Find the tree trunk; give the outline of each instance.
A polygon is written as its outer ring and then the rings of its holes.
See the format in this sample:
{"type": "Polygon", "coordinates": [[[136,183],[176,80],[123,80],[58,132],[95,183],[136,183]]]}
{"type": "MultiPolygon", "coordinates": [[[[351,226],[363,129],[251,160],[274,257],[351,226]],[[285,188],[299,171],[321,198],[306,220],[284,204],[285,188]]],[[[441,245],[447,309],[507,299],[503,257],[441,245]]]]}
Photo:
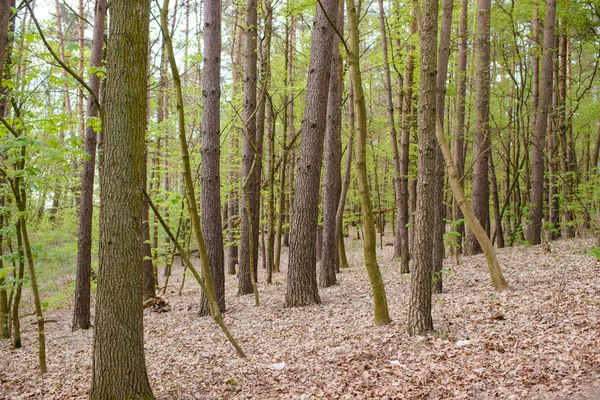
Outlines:
{"type": "MultiPolygon", "coordinates": [[[[467,61],[468,39],[468,0],[461,0],[460,24],[459,31],[458,58],[456,77],[457,96],[456,101],[456,124],[454,154],[454,161],[457,171],[457,175],[462,187],[462,182],[465,160],[464,147],[465,125],[465,111],[467,80],[467,61]]],[[[459,250],[462,250],[462,245],[465,232],[465,228],[464,223],[458,223],[455,229],[461,236],[459,240],[459,250]]],[[[454,199],[454,207],[455,211],[454,218],[454,222],[464,218],[462,211],[454,199]]]]}
{"type": "MultiPolygon", "coordinates": [[[[488,159],[491,151],[491,144],[489,128],[490,71],[490,0],[478,0],[476,51],[478,55],[475,82],[476,123],[475,142],[475,159],[473,183],[472,206],[475,215],[481,223],[489,238],[490,235],[489,214],[489,163],[488,159]]],[[[465,253],[470,255],[479,254],[482,250],[473,232],[467,230],[465,253]]]]}
{"type": "MultiPolygon", "coordinates": [[[[437,198],[436,203],[434,227],[433,236],[433,262],[432,289],[433,293],[442,293],[443,287],[443,278],[442,273],[444,257],[444,241],[445,225],[444,218],[445,214],[444,197],[444,165],[443,156],[440,148],[436,145],[435,176],[435,191],[437,198]]],[[[443,0],[443,11],[439,45],[438,52],[436,86],[436,110],[440,121],[444,121],[445,109],[446,83],[447,79],[448,63],[450,51],[450,41],[452,29],[453,0],[443,0]]]]}
{"type": "Polygon", "coordinates": [[[556,0],[546,0],[546,12],[544,24],[544,34],[543,57],[539,93],[539,103],[534,112],[536,113],[533,135],[533,143],[531,151],[531,200],[529,218],[531,222],[527,230],[527,238],[531,245],[541,244],[542,222],[542,215],[544,199],[544,152],[548,117],[552,96],[552,88],[554,53],[555,40],[554,33],[556,14],[556,0]]]}
{"type": "MultiPolygon", "coordinates": [[[[323,193],[323,213],[322,254],[319,275],[319,287],[328,287],[337,283],[336,272],[339,268],[338,237],[337,213],[341,192],[341,140],[342,114],[341,110],[342,104],[342,62],[339,50],[339,38],[334,35],[327,109],[327,117],[325,147],[325,159],[323,193]]],[[[344,3],[339,2],[337,28],[339,32],[343,32],[343,17],[344,3]]]]}
{"type": "MultiPolygon", "coordinates": [[[[88,125],[85,132],[85,151],[89,154],[89,159],[83,161],[79,218],[76,287],[75,292],[72,329],[88,329],[90,325],[90,287],[93,205],[94,177],[96,161],[97,134],[92,125],[88,125]]],[[[90,63],[92,67],[100,68],[103,64],[103,53],[106,12],[106,0],[97,0],[95,12],[92,45],[92,51],[90,63]]],[[[98,117],[99,111],[96,102],[90,97],[87,104],[87,115],[89,119],[98,117]]],[[[95,93],[99,93],[101,78],[94,72],[89,78],[89,86],[95,93]]]]}
{"type": "Polygon", "coordinates": [[[436,170],[435,166],[437,147],[435,139],[436,103],[436,75],[437,53],[438,15],[438,0],[422,0],[422,16],[419,25],[419,35],[421,51],[420,64],[420,97],[419,104],[418,171],[415,224],[414,261],[411,279],[411,291],[408,320],[408,331],[410,335],[419,335],[433,330],[433,323],[431,313],[431,286],[433,267],[432,249],[433,245],[433,237],[432,233],[435,228],[435,214],[437,195],[435,191],[436,170]]]}
{"type": "MultiPolygon", "coordinates": [[[[396,219],[396,234],[400,240],[399,255],[401,264],[400,273],[409,273],[410,250],[409,229],[410,218],[409,207],[410,200],[409,191],[409,159],[410,137],[412,123],[413,93],[414,53],[414,46],[409,43],[406,48],[406,69],[404,81],[404,93],[402,101],[402,116],[399,160],[400,166],[399,186],[400,192],[400,202],[396,219]]],[[[414,16],[414,9],[411,9],[411,21],[409,27],[409,35],[413,35],[416,31],[416,20],[414,16]]],[[[398,251],[395,248],[394,253],[398,251]]]]}
{"type": "Polygon", "coordinates": [[[364,259],[372,290],[374,307],[374,321],[376,325],[387,324],[391,322],[389,314],[385,288],[377,262],[376,245],[376,235],[368,183],[366,152],[367,126],[367,118],[366,107],[359,61],[360,55],[360,48],[358,22],[358,15],[354,0],[347,0],[349,35],[349,50],[348,59],[353,85],[357,122],[356,159],[356,175],[362,212],[361,217],[364,229],[363,242],[364,259]]]}
{"type": "Polygon", "coordinates": [[[289,307],[302,306],[321,302],[317,288],[316,265],[316,238],[319,192],[327,109],[323,106],[327,101],[334,31],[328,20],[337,21],[338,2],[334,0],[323,0],[317,8],[313,28],[306,97],[305,98],[306,105],[301,127],[302,133],[295,185],[295,193],[290,231],[290,244],[288,276],[285,305],[289,307]]]}
{"type": "Polygon", "coordinates": [[[94,336],[91,399],[123,398],[132,399],[154,399],[147,376],[144,352],[142,296],[142,254],[140,245],[142,230],[142,210],[146,99],[147,84],[146,80],[150,3],[138,0],[112,0],[107,58],[106,115],[103,149],[104,164],[100,180],[101,192],[99,266],[97,300],[94,336]]]}
{"type": "MultiPolygon", "coordinates": [[[[492,186],[492,193],[495,223],[494,236],[497,240],[497,248],[504,248],[505,246],[503,229],[502,224],[502,215],[500,210],[499,199],[499,190],[497,182],[495,168],[493,160],[490,153],[489,162],[489,170],[490,178],[492,186]]],[[[507,197],[510,195],[507,191],[507,197]]]]}
{"type": "MultiPolygon", "coordinates": [[[[203,99],[202,116],[202,173],[201,195],[202,199],[202,225],[216,298],[221,312],[225,312],[225,287],[224,254],[221,213],[220,150],[220,76],[221,54],[221,0],[204,0],[204,68],[202,78],[202,95],[203,99]]],[[[203,316],[210,315],[210,307],[205,293],[203,291],[200,304],[199,315],[203,316]]]]}
{"type": "Polygon", "coordinates": [[[257,22],[257,0],[246,0],[246,14],[245,18],[246,28],[244,39],[244,107],[243,114],[244,132],[242,142],[242,186],[247,180],[247,200],[245,194],[241,200],[241,229],[238,280],[238,295],[245,295],[254,293],[251,274],[256,275],[258,262],[260,190],[260,171],[256,168],[252,168],[255,158],[257,168],[261,163],[261,156],[258,152],[257,121],[257,22]],[[250,268],[254,269],[252,274],[250,268]]]}

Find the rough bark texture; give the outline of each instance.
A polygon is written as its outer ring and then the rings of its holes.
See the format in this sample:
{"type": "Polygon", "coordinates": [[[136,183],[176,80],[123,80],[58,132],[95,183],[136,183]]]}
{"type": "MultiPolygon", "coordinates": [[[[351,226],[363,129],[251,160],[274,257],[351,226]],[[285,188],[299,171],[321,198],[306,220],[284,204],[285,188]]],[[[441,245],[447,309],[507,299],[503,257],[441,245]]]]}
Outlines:
{"type": "Polygon", "coordinates": [[[338,3],[334,0],[325,0],[317,8],[312,30],[312,38],[304,116],[302,122],[302,141],[300,147],[295,184],[295,194],[291,222],[288,276],[285,305],[289,307],[302,306],[320,302],[317,286],[316,269],[316,235],[318,212],[319,191],[327,110],[327,101],[334,31],[327,18],[337,20],[338,3]]]}
{"type": "Polygon", "coordinates": [[[553,63],[554,59],[554,36],[556,13],[556,0],[546,0],[546,12],[544,24],[544,38],[542,68],[539,89],[539,103],[534,112],[536,113],[531,154],[531,178],[530,207],[529,218],[531,222],[527,230],[527,239],[532,245],[541,244],[542,216],[544,197],[544,154],[548,114],[552,98],[553,63]]]}
{"type": "MultiPolygon", "coordinates": [[[[319,275],[319,287],[327,287],[336,284],[336,272],[339,268],[337,212],[341,191],[341,123],[342,115],[341,111],[342,103],[342,62],[339,50],[339,38],[335,34],[334,39],[331,64],[331,75],[329,83],[329,90],[327,108],[327,120],[325,144],[325,158],[323,192],[323,213],[322,254],[319,275]]],[[[337,30],[343,32],[343,2],[339,2],[337,30]]]]}
{"type": "MultiPolygon", "coordinates": [[[[202,94],[203,98],[202,117],[202,173],[201,195],[202,199],[202,225],[216,298],[221,312],[225,312],[225,287],[224,254],[221,213],[220,182],[220,76],[221,54],[221,0],[204,0],[204,69],[202,79],[202,94]]],[[[206,295],[203,291],[201,299],[199,315],[210,315],[210,309],[206,295]]]]}
{"type": "MultiPolygon", "coordinates": [[[[79,217],[76,284],[72,326],[73,330],[90,328],[90,284],[91,262],[93,203],[94,179],[96,160],[97,134],[92,126],[88,126],[85,131],[85,150],[90,159],[83,161],[81,181],[81,191],[79,217]]],[[[101,67],[103,63],[103,51],[106,11],[106,0],[97,0],[95,12],[92,45],[92,52],[90,62],[92,67],[101,67]]],[[[87,118],[97,118],[99,111],[95,102],[90,96],[87,105],[87,118]]],[[[89,86],[95,93],[99,93],[101,78],[96,74],[91,74],[89,78],[89,86]]]]}
{"type": "MultiPolygon", "coordinates": [[[[475,146],[475,157],[472,200],[472,207],[475,215],[481,223],[489,238],[490,235],[489,196],[488,159],[491,149],[491,142],[489,132],[490,69],[490,0],[478,0],[476,52],[478,56],[476,65],[475,88],[476,119],[475,146]]],[[[465,249],[466,254],[478,254],[482,252],[480,245],[472,231],[467,230],[465,249]]]]}
{"type": "MultiPolygon", "coordinates": [[[[443,289],[443,279],[442,272],[444,256],[444,239],[445,225],[444,218],[445,214],[444,195],[444,162],[442,153],[440,148],[436,145],[436,150],[435,171],[436,175],[435,182],[435,193],[437,197],[436,204],[438,205],[435,210],[433,254],[433,266],[432,287],[433,293],[441,293],[443,289]]],[[[437,91],[436,98],[436,110],[440,121],[444,121],[446,87],[452,23],[453,4],[453,0],[443,0],[443,11],[439,45],[438,52],[438,61],[436,84],[437,91]]]]}
{"type": "MultiPolygon", "coordinates": [[[[454,161],[457,171],[457,175],[462,184],[462,180],[465,160],[464,147],[465,119],[466,90],[467,86],[467,60],[468,26],[468,0],[461,0],[460,24],[459,31],[458,57],[456,77],[457,96],[456,103],[456,124],[454,154],[454,161]]],[[[457,221],[464,218],[462,211],[458,206],[455,199],[454,204],[455,211],[454,220],[457,221]]],[[[456,231],[462,236],[459,242],[461,250],[465,229],[464,223],[461,223],[456,226],[456,231]]]]}
{"type": "MultiPolygon", "coordinates": [[[[398,251],[401,263],[401,273],[410,273],[409,264],[410,259],[409,232],[408,225],[410,221],[409,216],[409,159],[410,135],[412,122],[413,94],[414,52],[414,46],[407,43],[406,69],[404,81],[404,93],[402,101],[402,117],[399,160],[400,167],[399,186],[399,206],[396,219],[396,234],[399,238],[399,250],[395,249],[394,254],[398,251]]],[[[414,17],[414,12],[411,12],[412,18],[409,29],[409,35],[416,33],[416,20],[414,17]]]]}
{"type": "Polygon", "coordinates": [[[253,174],[248,181],[247,192],[247,202],[245,196],[241,196],[241,226],[238,280],[238,295],[245,295],[253,293],[250,271],[250,265],[252,265],[256,275],[258,261],[259,227],[260,187],[259,189],[260,175],[257,170],[261,160],[259,154],[255,154],[257,143],[257,120],[256,116],[257,100],[257,35],[256,31],[257,21],[257,0],[246,0],[246,29],[244,37],[244,108],[243,112],[244,130],[242,142],[242,186],[252,172],[253,174]],[[252,170],[252,166],[256,156],[256,167],[252,170]],[[252,231],[252,237],[250,240],[250,231],[252,231]],[[252,250],[249,248],[252,240],[252,250]]]}
{"type": "Polygon", "coordinates": [[[438,15],[438,0],[422,0],[422,16],[419,36],[421,49],[419,117],[418,162],[418,172],[415,225],[414,262],[411,279],[411,291],[408,320],[408,331],[410,335],[422,334],[433,330],[433,323],[431,313],[431,275],[433,270],[432,257],[433,236],[431,233],[434,228],[436,201],[435,185],[436,173],[435,165],[437,148],[435,133],[436,107],[436,78],[438,15]]]}
{"type": "Polygon", "coordinates": [[[100,181],[101,191],[99,265],[97,300],[95,323],[91,399],[154,399],[147,376],[144,352],[142,296],[142,254],[141,250],[144,147],[147,84],[146,80],[149,27],[149,3],[141,0],[112,0],[107,55],[107,70],[106,101],[103,152],[104,162],[100,181]]]}

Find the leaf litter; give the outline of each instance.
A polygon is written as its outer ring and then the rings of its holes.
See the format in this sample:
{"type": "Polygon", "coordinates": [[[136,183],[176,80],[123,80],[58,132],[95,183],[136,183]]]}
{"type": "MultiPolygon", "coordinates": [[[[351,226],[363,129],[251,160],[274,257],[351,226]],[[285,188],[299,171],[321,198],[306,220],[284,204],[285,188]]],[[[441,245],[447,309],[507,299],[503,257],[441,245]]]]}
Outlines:
{"type": "MultiPolygon", "coordinates": [[[[594,244],[591,240],[552,241],[552,252],[545,252],[542,246],[505,248],[497,253],[511,289],[503,292],[493,292],[483,255],[464,257],[461,265],[455,266],[452,256],[445,260],[444,293],[432,296],[435,332],[423,337],[411,337],[405,332],[410,290],[410,276],[401,274],[391,246],[378,251],[378,258],[386,286],[392,324],[378,327],[372,323],[372,301],[369,283],[362,261],[362,242],[347,238],[350,268],[338,273],[338,285],[320,290],[322,305],[291,309],[283,308],[287,252],[282,255],[282,273],[274,274],[273,285],[264,284],[265,270],[259,267],[260,307],[255,308],[253,296],[237,297],[237,277],[227,276],[225,321],[249,357],[246,361],[239,358],[209,317],[198,318],[199,288],[190,278],[180,298],[171,287],[164,297],[171,310],[167,312],[153,312],[151,307],[144,311],[146,360],[150,382],[158,399],[561,399],[600,399],[600,263],[584,253],[594,244]]],[[[0,399],[83,399],[89,396],[93,330],[70,332],[71,309],[48,311],[46,318],[58,321],[47,325],[48,374],[40,375],[37,368],[37,350],[34,317],[29,316],[22,319],[24,349],[13,349],[10,340],[0,340],[0,399]]],[[[177,262],[171,282],[177,287],[181,282],[182,269],[177,262]]],[[[31,308],[30,294],[25,293],[23,315],[31,308]]]]}

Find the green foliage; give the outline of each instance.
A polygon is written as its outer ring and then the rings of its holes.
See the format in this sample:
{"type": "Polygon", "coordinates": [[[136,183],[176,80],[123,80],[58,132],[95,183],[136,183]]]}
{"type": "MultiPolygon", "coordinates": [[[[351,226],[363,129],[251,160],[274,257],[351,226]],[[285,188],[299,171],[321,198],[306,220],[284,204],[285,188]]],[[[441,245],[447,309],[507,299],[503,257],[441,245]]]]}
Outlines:
{"type": "Polygon", "coordinates": [[[589,251],[585,254],[592,256],[595,256],[598,261],[600,261],[600,248],[595,247],[588,250],[589,251]]]}

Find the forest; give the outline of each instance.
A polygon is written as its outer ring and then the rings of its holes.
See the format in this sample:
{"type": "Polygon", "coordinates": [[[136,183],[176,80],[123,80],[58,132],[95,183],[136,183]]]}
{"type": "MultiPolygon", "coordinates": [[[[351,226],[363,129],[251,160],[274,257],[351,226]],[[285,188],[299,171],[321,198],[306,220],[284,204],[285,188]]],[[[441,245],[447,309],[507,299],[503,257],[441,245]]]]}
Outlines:
{"type": "Polygon", "coordinates": [[[600,399],[600,0],[0,0],[0,399],[575,399],[600,399]]]}

